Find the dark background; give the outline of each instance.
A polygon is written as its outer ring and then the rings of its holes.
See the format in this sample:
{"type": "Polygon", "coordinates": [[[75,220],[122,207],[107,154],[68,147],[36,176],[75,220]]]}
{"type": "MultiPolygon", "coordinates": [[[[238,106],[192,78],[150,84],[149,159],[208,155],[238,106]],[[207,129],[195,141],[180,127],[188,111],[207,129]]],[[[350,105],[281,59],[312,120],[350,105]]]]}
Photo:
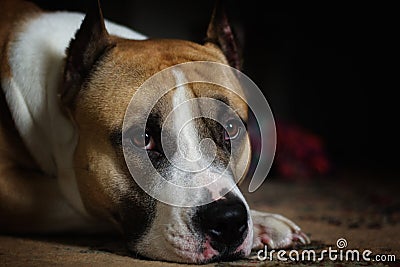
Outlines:
{"type": "MultiPolygon", "coordinates": [[[[277,6],[270,1],[256,1],[226,1],[226,9],[243,48],[244,63],[243,70],[264,92],[277,120],[298,125],[318,135],[325,141],[327,152],[336,170],[355,170],[391,173],[397,172],[397,137],[394,130],[397,126],[396,109],[396,99],[391,93],[398,89],[398,83],[391,83],[398,72],[393,66],[398,65],[394,58],[395,39],[399,32],[395,19],[394,7],[381,5],[332,2],[321,2],[317,4],[289,3],[277,6]]],[[[210,0],[194,1],[128,1],[102,0],[103,12],[106,18],[130,27],[150,37],[180,38],[199,42],[203,41],[214,2],[210,0]]],[[[41,7],[52,10],[58,9],[65,10],[85,11],[85,1],[69,1],[35,0],[41,7]]]]}

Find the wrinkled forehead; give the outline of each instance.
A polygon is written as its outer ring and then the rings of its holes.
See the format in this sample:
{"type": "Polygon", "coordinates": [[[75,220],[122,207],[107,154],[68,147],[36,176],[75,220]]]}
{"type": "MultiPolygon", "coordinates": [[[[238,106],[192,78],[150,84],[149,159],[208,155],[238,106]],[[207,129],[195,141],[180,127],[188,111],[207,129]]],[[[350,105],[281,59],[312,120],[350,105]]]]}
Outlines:
{"type": "Polygon", "coordinates": [[[150,82],[146,81],[138,90],[133,97],[130,107],[135,107],[127,109],[127,117],[131,118],[132,122],[139,120],[143,121],[144,117],[155,117],[160,123],[164,122],[171,112],[198,114],[194,116],[202,117],[215,116],[216,113],[233,113],[240,117],[243,121],[247,121],[247,104],[240,86],[233,74],[231,77],[224,77],[224,80],[214,82],[219,79],[207,79],[208,72],[204,75],[198,72],[194,74],[198,77],[191,77],[192,73],[180,69],[180,67],[172,67],[173,69],[160,75],[150,82]]]}
{"type": "Polygon", "coordinates": [[[244,100],[236,94],[218,85],[203,83],[189,83],[177,87],[171,90],[161,97],[159,101],[154,106],[150,114],[157,117],[163,123],[171,113],[189,113],[196,117],[213,118],[218,114],[224,113],[226,116],[235,114],[240,117],[241,120],[246,121],[247,119],[247,106],[244,100]]]}
{"type": "MultiPolygon", "coordinates": [[[[119,42],[102,63],[98,65],[86,90],[82,90],[84,95],[80,101],[82,106],[98,103],[102,108],[91,108],[92,112],[91,117],[103,121],[105,125],[121,125],[125,111],[131,122],[140,121],[149,116],[151,110],[158,111],[158,116],[164,117],[174,108],[174,99],[187,99],[204,97],[220,100],[234,109],[243,120],[247,120],[247,107],[242,89],[234,72],[229,66],[225,65],[225,58],[219,49],[200,45],[185,41],[175,40],[162,40],[130,41],[124,40],[119,42]],[[185,64],[194,62],[204,62],[189,67],[185,64]],[[177,88],[183,88],[184,94],[177,94],[177,88]],[[215,65],[207,65],[207,62],[213,62],[215,65]]],[[[85,113],[89,109],[84,108],[85,113]]]]}

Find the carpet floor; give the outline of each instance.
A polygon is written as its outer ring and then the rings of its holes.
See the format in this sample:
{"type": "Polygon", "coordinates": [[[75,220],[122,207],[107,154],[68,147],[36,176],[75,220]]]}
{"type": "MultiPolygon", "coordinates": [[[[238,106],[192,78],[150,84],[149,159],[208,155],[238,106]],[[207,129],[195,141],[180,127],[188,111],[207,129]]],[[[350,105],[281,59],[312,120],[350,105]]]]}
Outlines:
{"type": "MultiPolygon", "coordinates": [[[[244,194],[253,209],[281,214],[295,221],[312,238],[312,243],[305,247],[294,247],[300,257],[290,249],[284,250],[286,254],[281,257],[289,260],[278,259],[277,254],[273,254],[273,259],[268,258],[264,261],[258,260],[254,251],[250,258],[231,262],[221,262],[209,264],[207,266],[283,266],[291,265],[300,266],[400,266],[400,207],[399,186],[385,181],[382,176],[369,174],[367,178],[364,174],[351,173],[332,176],[321,179],[304,182],[290,182],[275,178],[269,178],[260,189],[253,193],[244,194]],[[337,244],[338,239],[344,239],[348,245],[340,250],[344,253],[341,260],[339,251],[337,260],[332,260],[327,253],[321,254],[323,250],[338,249],[337,244]],[[346,254],[348,250],[358,250],[360,257],[360,261],[352,260],[352,253],[346,254]],[[317,260],[313,261],[313,254],[302,253],[305,249],[315,251],[317,260]],[[368,262],[362,258],[362,253],[367,253],[368,262]],[[293,260],[287,259],[290,254],[293,260]]],[[[117,236],[82,236],[68,235],[46,236],[14,236],[0,235],[0,266],[160,266],[181,266],[178,264],[138,259],[128,253],[122,241],[117,236]]],[[[246,192],[246,185],[242,185],[243,191],[246,192]]]]}

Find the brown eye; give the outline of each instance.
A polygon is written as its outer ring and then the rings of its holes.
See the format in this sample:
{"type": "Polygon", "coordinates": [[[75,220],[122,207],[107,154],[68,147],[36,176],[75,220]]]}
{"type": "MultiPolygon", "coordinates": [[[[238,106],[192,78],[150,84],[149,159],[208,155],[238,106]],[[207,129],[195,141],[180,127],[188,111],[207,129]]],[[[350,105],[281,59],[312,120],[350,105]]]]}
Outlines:
{"type": "Polygon", "coordinates": [[[241,135],[242,129],[240,122],[239,122],[236,120],[230,120],[226,123],[225,127],[224,136],[225,141],[232,140],[237,138],[241,135]]]}
{"type": "Polygon", "coordinates": [[[155,142],[153,138],[150,133],[146,130],[145,132],[137,130],[137,131],[134,132],[131,137],[131,143],[135,146],[142,149],[151,150],[155,148],[155,142]]]}

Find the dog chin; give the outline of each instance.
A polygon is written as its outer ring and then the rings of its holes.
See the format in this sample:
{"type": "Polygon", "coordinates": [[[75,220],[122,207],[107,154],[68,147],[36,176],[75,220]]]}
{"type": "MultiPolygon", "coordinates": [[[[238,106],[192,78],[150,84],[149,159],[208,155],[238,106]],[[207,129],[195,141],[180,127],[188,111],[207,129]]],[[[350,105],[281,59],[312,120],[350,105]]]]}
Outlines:
{"type": "Polygon", "coordinates": [[[245,257],[250,255],[252,246],[252,231],[247,236],[241,245],[240,245],[233,251],[218,251],[212,247],[210,240],[207,236],[200,243],[198,238],[191,235],[181,235],[179,234],[175,235],[167,234],[163,240],[159,240],[161,242],[150,245],[138,246],[133,250],[135,255],[139,255],[147,259],[158,260],[182,263],[202,264],[219,261],[233,260],[245,257]]]}
{"type": "Polygon", "coordinates": [[[193,251],[182,248],[173,247],[173,252],[179,257],[178,262],[189,263],[198,263],[198,264],[210,262],[219,257],[220,253],[211,247],[210,243],[207,240],[203,245],[203,249],[199,251],[193,251]]]}
{"type": "Polygon", "coordinates": [[[178,246],[175,244],[171,245],[171,251],[174,255],[169,255],[165,258],[159,259],[166,261],[171,261],[172,258],[174,262],[185,263],[205,264],[207,263],[219,261],[233,260],[237,259],[242,258],[250,254],[250,250],[237,249],[235,252],[231,253],[223,252],[222,254],[213,248],[208,239],[202,244],[201,249],[194,251],[190,249],[187,249],[183,246],[178,246]]]}
{"type": "Polygon", "coordinates": [[[207,241],[203,244],[203,248],[202,252],[196,252],[185,250],[175,248],[174,252],[179,258],[176,262],[185,263],[206,264],[206,263],[223,261],[236,260],[247,256],[250,254],[247,250],[243,250],[237,249],[234,253],[229,253],[225,252],[221,253],[217,251],[210,245],[209,241],[207,241]]]}

